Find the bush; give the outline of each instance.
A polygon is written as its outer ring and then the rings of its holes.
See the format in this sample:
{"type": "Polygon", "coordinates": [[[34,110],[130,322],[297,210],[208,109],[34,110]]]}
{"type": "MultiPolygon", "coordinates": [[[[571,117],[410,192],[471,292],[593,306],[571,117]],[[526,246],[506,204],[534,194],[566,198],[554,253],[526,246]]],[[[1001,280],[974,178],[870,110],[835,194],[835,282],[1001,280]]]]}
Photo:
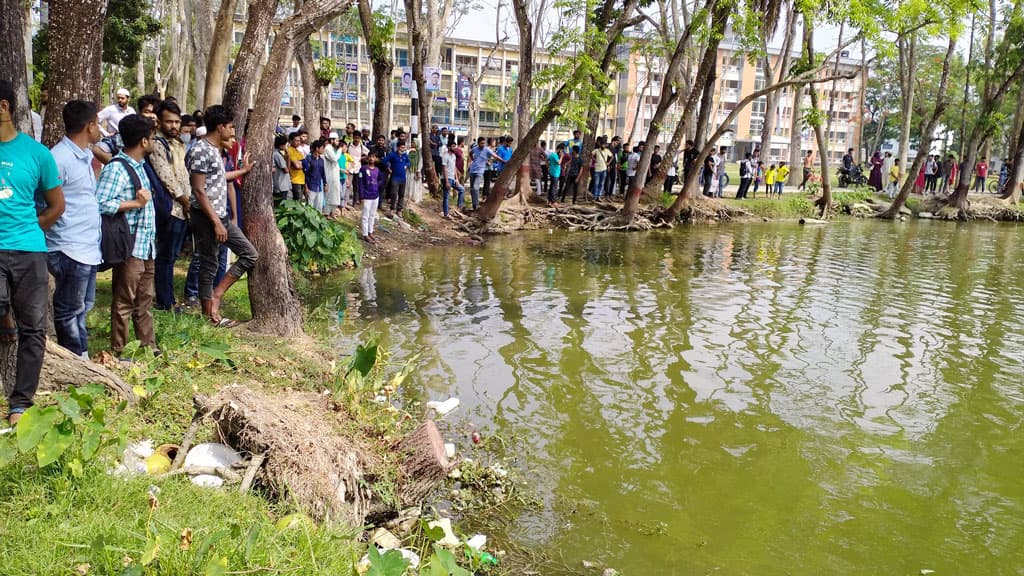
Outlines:
{"type": "Polygon", "coordinates": [[[292,266],[297,270],[303,272],[327,272],[338,268],[358,266],[363,252],[363,247],[354,228],[343,223],[328,219],[310,205],[286,199],[276,210],[277,223],[284,239],[292,266]]]}

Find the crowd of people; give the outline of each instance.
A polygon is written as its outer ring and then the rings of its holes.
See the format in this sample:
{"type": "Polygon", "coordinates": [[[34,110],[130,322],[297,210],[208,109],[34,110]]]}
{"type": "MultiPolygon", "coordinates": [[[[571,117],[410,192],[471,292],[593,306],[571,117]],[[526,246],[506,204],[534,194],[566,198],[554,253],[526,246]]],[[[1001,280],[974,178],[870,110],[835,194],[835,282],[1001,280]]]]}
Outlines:
{"type": "Polygon", "coordinates": [[[96,273],[100,270],[112,269],[110,352],[120,359],[129,340],[129,323],[139,344],[159,356],[152,309],[181,310],[174,295],[174,265],[188,236],[193,239],[193,258],[186,283],[184,304],[198,306],[211,324],[225,328],[236,324],[219,313],[224,295],[236,281],[254,268],[259,255],[240,229],[239,183],[254,166],[243,155],[231,112],[219,104],[186,116],[173,97],[142,96],[132,108],[128,90],[118,90],[116,103],[99,111],[93,101],[71,100],[62,107],[63,137],[50,150],[14,127],[17,99],[11,82],[0,79],[0,242],[0,337],[18,344],[15,379],[9,399],[9,421],[13,426],[32,404],[46,348],[48,281],[53,276],[53,322],[58,344],[85,359],[90,356],[85,318],[96,301],[96,273]],[[236,256],[228,267],[227,250],[236,256]]]}
{"type": "MultiPolygon", "coordinates": [[[[944,159],[942,154],[929,154],[922,163],[913,182],[912,193],[922,195],[947,195],[957,186],[962,171],[967,169],[962,162],[958,162],[955,153],[946,153],[944,159]]],[[[891,152],[876,150],[869,161],[871,168],[868,184],[877,191],[886,193],[891,199],[898,194],[904,178],[909,175],[904,172],[898,159],[891,152]]],[[[986,157],[981,157],[975,164],[971,173],[973,179],[971,193],[985,193],[989,177],[990,167],[986,157]]],[[[1009,178],[1010,161],[1003,157],[997,183],[997,190],[1001,192],[1009,178]]],[[[844,159],[845,166],[847,157],[852,157],[853,149],[850,149],[844,159]]]]}

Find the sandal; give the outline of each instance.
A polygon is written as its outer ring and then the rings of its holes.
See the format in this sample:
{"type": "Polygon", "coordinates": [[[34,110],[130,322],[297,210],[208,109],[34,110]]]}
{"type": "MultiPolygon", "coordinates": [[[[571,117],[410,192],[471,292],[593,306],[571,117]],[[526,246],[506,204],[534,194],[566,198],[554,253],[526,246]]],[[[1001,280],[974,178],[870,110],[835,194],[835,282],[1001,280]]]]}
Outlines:
{"type": "Polygon", "coordinates": [[[226,318],[222,317],[218,319],[211,318],[210,322],[214,327],[223,328],[232,328],[239,325],[238,321],[233,320],[226,318]]]}

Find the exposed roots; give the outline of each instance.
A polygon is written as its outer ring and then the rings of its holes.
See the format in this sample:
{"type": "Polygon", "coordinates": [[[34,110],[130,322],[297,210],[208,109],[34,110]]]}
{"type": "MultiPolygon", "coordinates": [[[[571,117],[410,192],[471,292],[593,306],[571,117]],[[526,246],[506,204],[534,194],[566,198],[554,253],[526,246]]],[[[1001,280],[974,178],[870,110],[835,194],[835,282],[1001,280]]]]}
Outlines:
{"type": "Polygon", "coordinates": [[[672,223],[660,217],[660,212],[650,209],[642,209],[632,218],[625,217],[617,205],[599,204],[591,206],[572,206],[553,209],[549,215],[556,225],[572,231],[647,231],[659,228],[672,228],[672,223]]]}
{"type": "Polygon", "coordinates": [[[995,221],[1024,221],[1024,214],[1012,200],[988,195],[977,195],[968,197],[965,207],[958,207],[948,203],[949,197],[928,197],[921,201],[920,217],[946,220],[965,221],[978,219],[995,221]]]}
{"type": "Polygon", "coordinates": [[[680,219],[687,223],[712,223],[724,221],[729,221],[739,218],[752,217],[751,213],[741,208],[733,207],[717,199],[700,196],[687,200],[680,213],[680,219]]]}

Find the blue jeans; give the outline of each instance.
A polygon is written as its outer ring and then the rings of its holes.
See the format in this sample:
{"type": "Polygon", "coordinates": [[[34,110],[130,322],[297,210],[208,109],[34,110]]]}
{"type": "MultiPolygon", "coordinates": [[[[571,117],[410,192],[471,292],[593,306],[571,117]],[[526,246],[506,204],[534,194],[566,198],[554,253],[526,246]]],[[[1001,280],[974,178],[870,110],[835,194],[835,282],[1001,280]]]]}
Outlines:
{"type": "Polygon", "coordinates": [[[456,204],[459,209],[462,209],[464,205],[465,193],[465,188],[456,180],[452,179],[448,179],[448,183],[449,187],[454,189],[457,193],[457,200],[456,204]]]}
{"type": "Polygon", "coordinates": [[[593,195],[595,200],[600,199],[605,189],[605,182],[607,174],[607,171],[595,171],[593,174],[593,195]]]}
{"type": "Polygon", "coordinates": [[[80,356],[88,351],[86,317],[95,302],[96,282],[96,266],[79,263],[61,252],[49,252],[47,256],[47,267],[55,282],[55,291],[53,295],[54,324],[58,343],[75,354],[80,356]]]}
{"type": "Polygon", "coordinates": [[[168,310],[174,307],[176,301],[174,295],[174,265],[181,250],[188,228],[188,221],[170,217],[165,221],[159,224],[156,233],[155,283],[155,308],[162,310],[168,310]]]}
{"type": "MultiPolygon", "coordinates": [[[[199,282],[200,260],[198,255],[198,251],[194,251],[189,265],[184,292],[186,300],[199,298],[199,282]]],[[[218,266],[213,286],[215,287],[220,283],[227,271],[228,248],[222,244],[219,249],[218,262],[218,266]]]]}
{"type": "Polygon", "coordinates": [[[478,210],[479,200],[479,195],[484,179],[484,174],[476,174],[470,173],[470,191],[473,208],[474,210],[478,210]]]}
{"type": "Polygon", "coordinates": [[[449,204],[449,194],[450,180],[443,180],[441,188],[442,202],[442,211],[444,216],[447,217],[449,214],[450,209],[449,204]]]}

